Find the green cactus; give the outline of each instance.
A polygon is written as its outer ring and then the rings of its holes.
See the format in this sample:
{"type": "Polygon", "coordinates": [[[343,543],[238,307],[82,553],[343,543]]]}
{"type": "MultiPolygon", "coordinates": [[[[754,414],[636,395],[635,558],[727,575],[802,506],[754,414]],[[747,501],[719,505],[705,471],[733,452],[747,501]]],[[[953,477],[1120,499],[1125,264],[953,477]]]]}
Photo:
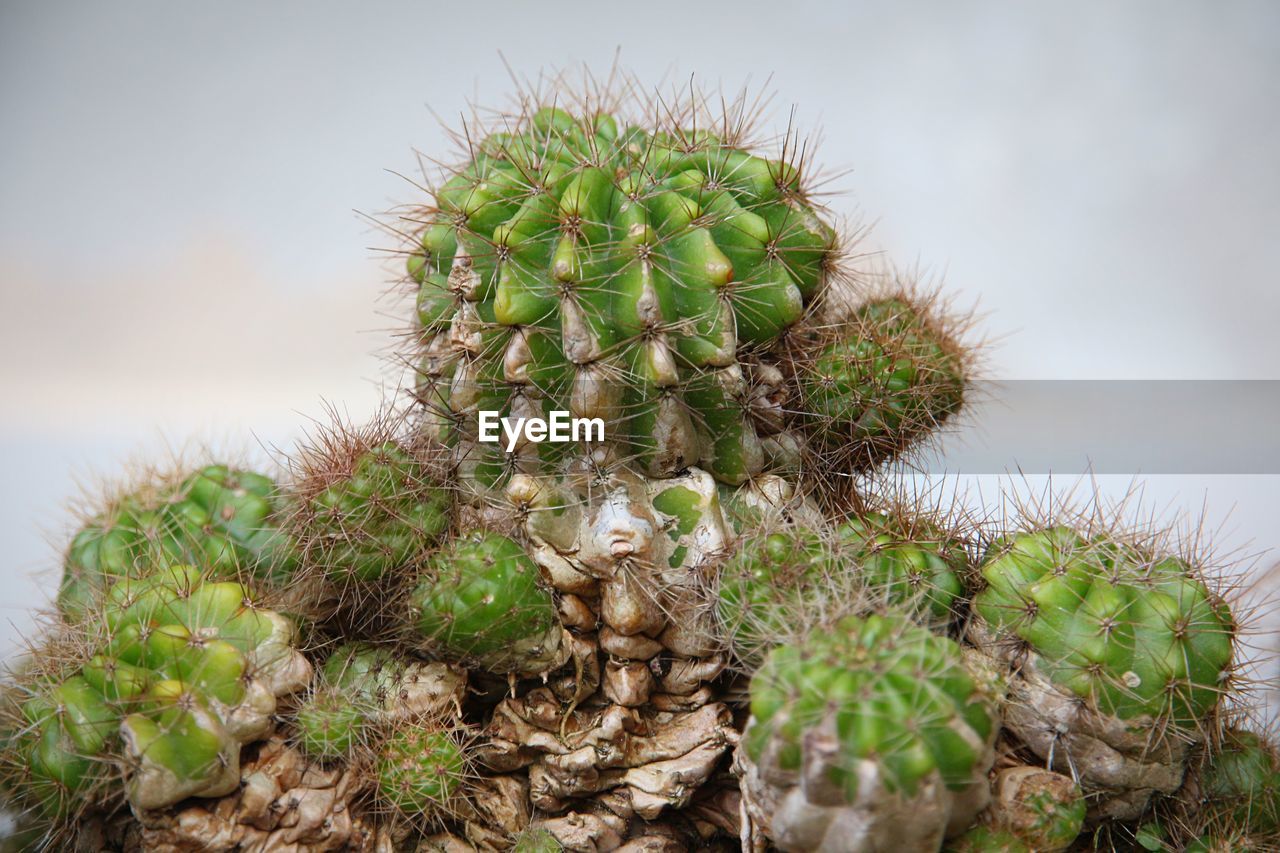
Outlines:
{"type": "Polygon", "coordinates": [[[1018,766],[1004,769],[997,775],[994,787],[994,801],[990,811],[995,824],[1023,839],[1031,849],[1048,853],[1067,850],[1082,832],[1086,814],[1086,804],[1081,790],[1071,777],[1033,766],[1018,766]]]}
{"type": "MultiPolygon", "coordinates": [[[[610,439],[649,476],[662,476],[698,463],[726,482],[743,482],[766,464],[761,443],[749,413],[752,379],[738,351],[767,348],[805,313],[805,304],[823,284],[836,235],[804,197],[796,167],[756,156],[706,131],[673,129],[652,132],[600,113],[582,118],[548,107],[536,112],[510,133],[494,133],[478,143],[472,160],[436,191],[436,207],[407,266],[418,287],[417,318],[424,346],[419,392],[446,443],[478,438],[478,408],[520,416],[562,410],[609,423],[610,439]]],[[[490,485],[504,474],[503,452],[469,445],[463,457],[467,473],[490,485]]],[[[549,460],[557,458],[564,446],[544,443],[536,450],[549,460]]]]}
{"type": "Polygon", "coordinates": [[[541,828],[531,827],[521,832],[510,849],[509,853],[560,853],[564,848],[551,832],[541,828]]]}
{"type": "Polygon", "coordinates": [[[313,469],[300,483],[300,507],[293,522],[308,565],[334,580],[372,581],[411,565],[424,556],[449,523],[450,494],[430,473],[423,459],[394,441],[385,441],[347,453],[348,448],[340,447],[335,459],[308,459],[304,463],[313,469]]]}
{"type": "Polygon", "coordinates": [[[444,654],[458,660],[473,661],[492,671],[534,673],[546,671],[563,663],[569,653],[551,594],[540,584],[539,569],[519,543],[499,533],[477,531],[452,541],[446,549],[431,557],[425,575],[411,596],[415,629],[421,637],[444,654]]]}
{"type": "Polygon", "coordinates": [[[365,743],[368,717],[364,708],[348,699],[340,690],[324,689],[312,695],[297,711],[294,721],[298,735],[298,743],[309,756],[322,759],[342,759],[352,755],[357,748],[365,743]]]}
{"type": "Polygon", "coordinates": [[[1210,821],[1225,822],[1257,835],[1280,834],[1280,757],[1273,745],[1256,733],[1239,729],[1233,729],[1228,732],[1199,777],[1200,796],[1210,821]]]}
{"type": "Polygon", "coordinates": [[[310,676],[310,666],[294,648],[294,627],[284,616],[252,605],[249,591],[237,582],[217,582],[192,566],[174,566],[140,577],[117,580],[94,617],[95,630],[74,641],[83,656],[79,664],[62,663],[50,672],[33,671],[16,676],[22,693],[11,691],[8,699],[25,724],[7,744],[6,766],[29,765],[28,794],[48,813],[85,799],[115,765],[126,768],[126,794],[134,809],[156,809],[190,796],[221,796],[239,785],[239,747],[269,734],[278,696],[300,689],[310,676]]]}
{"type": "Polygon", "coordinates": [[[1092,815],[1127,820],[1139,818],[1153,794],[1174,792],[1181,785],[1191,745],[1205,734],[1206,720],[1229,689],[1236,628],[1230,608],[1209,589],[1190,564],[1178,557],[1161,557],[1106,533],[1088,537],[1062,526],[1011,535],[991,544],[980,570],[987,587],[974,596],[969,636],[984,652],[1011,669],[1010,696],[1005,726],[1056,770],[1076,776],[1089,794],[1092,815]]]}
{"type": "Polygon", "coordinates": [[[415,726],[403,726],[396,731],[380,746],[376,766],[376,786],[379,799],[407,815],[433,817],[446,810],[459,793],[466,776],[466,759],[463,749],[448,731],[415,726]]]}
{"type": "Polygon", "coordinates": [[[825,618],[848,614],[862,614],[888,606],[912,611],[925,620],[942,625],[951,620],[955,603],[964,590],[956,568],[963,568],[963,550],[945,540],[941,532],[921,524],[905,526],[885,514],[873,512],[846,518],[834,528],[780,521],[755,508],[751,532],[741,535],[734,552],[720,568],[717,601],[720,623],[737,658],[749,666],[755,666],[769,647],[785,641],[825,618]]]}
{"type": "Polygon", "coordinates": [[[836,552],[819,531],[802,528],[789,528],[768,533],[767,528],[757,534],[742,537],[730,558],[721,566],[718,586],[717,609],[721,626],[736,656],[750,666],[758,665],[768,648],[784,641],[799,628],[803,630],[804,617],[817,618],[824,614],[824,605],[843,606],[846,602],[840,593],[849,591],[838,583],[839,564],[836,552]],[[826,597],[839,597],[838,601],[826,601],[826,597]]]}
{"type": "Polygon", "coordinates": [[[860,467],[886,459],[933,430],[960,409],[963,404],[967,372],[963,353],[948,330],[940,328],[926,307],[905,296],[895,295],[867,303],[856,309],[851,320],[824,332],[830,340],[811,345],[794,357],[803,423],[811,441],[829,455],[860,467]]]}
{"type": "Polygon", "coordinates": [[[1131,721],[1149,719],[1191,729],[1218,704],[1232,659],[1235,628],[1230,609],[1214,596],[1183,560],[1172,557],[1155,559],[1136,549],[1104,538],[1089,541],[1066,527],[1016,535],[992,547],[980,570],[987,587],[974,598],[974,609],[996,636],[1014,635],[1029,646],[1038,666],[1055,686],[1085,700],[1102,713],[1131,721]]]}
{"type": "Polygon", "coordinates": [[[295,720],[299,743],[310,756],[330,760],[350,758],[356,749],[365,747],[373,739],[376,728],[406,720],[446,716],[453,711],[466,677],[442,664],[424,664],[404,659],[389,649],[352,642],[339,647],[327,657],[318,674],[318,683],[298,709],[295,720]]]}
{"type": "Polygon", "coordinates": [[[847,850],[886,849],[891,841],[911,850],[939,844],[948,825],[983,808],[988,792],[985,775],[993,758],[992,745],[998,724],[995,706],[967,670],[959,645],[901,617],[873,615],[865,618],[849,617],[815,630],[802,642],[773,649],[750,682],[750,718],[738,753],[748,769],[743,783],[769,838],[782,849],[816,849],[832,831],[841,834],[847,850]]]}
{"type": "Polygon", "coordinates": [[[295,550],[280,528],[280,494],[273,480],[261,474],[217,464],[197,470],[172,487],[158,482],[120,498],[76,534],[67,553],[58,601],[59,609],[71,619],[83,614],[116,579],[133,576],[160,563],[196,562],[220,577],[233,577],[242,569],[260,576],[283,577],[291,572],[296,560],[295,550]]]}
{"type": "Polygon", "coordinates": [[[905,524],[884,513],[870,512],[859,516],[849,516],[836,528],[836,539],[840,543],[842,558],[858,565],[865,586],[877,597],[892,605],[908,607],[930,621],[944,624],[952,619],[957,601],[965,591],[959,574],[966,567],[963,547],[949,540],[942,532],[923,522],[905,524]]]}

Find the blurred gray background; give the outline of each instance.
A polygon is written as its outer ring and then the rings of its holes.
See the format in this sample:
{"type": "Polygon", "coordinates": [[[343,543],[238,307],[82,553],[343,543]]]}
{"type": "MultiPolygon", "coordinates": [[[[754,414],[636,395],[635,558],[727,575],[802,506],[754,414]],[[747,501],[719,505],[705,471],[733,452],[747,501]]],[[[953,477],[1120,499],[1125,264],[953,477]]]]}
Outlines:
{"type": "MultiPolygon", "coordinates": [[[[378,298],[391,274],[374,249],[389,243],[352,209],[377,214],[418,195],[396,172],[413,172],[413,147],[432,154],[449,150],[432,112],[448,120],[466,111],[468,99],[501,107],[513,88],[503,61],[520,76],[583,63],[604,72],[615,58],[644,82],[738,88],[746,81],[777,90],[770,128],[784,128],[793,103],[799,128],[822,131],[818,159],[837,172],[835,210],[875,220],[870,246],[941,277],[963,306],[977,303],[990,336],[989,374],[1000,379],[1280,379],[1280,5],[1272,2],[980,3],[650,3],[625,8],[603,3],[179,3],[5,2],[0,8],[0,436],[1,646],[28,628],[27,609],[51,592],[69,521],[64,507],[83,485],[120,475],[130,458],[207,445],[261,459],[292,442],[330,400],[357,420],[373,412],[389,375],[379,358],[398,306],[378,298]]],[[[1145,477],[1144,512],[1202,517],[1221,554],[1238,554],[1259,573],[1276,563],[1278,476],[1207,474],[1145,477]]],[[[1001,478],[959,467],[949,484],[992,503],[1001,478]]],[[[1127,472],[1096,478],[1105,495],[1121,497],[1134,484],[1127,472]]],[[[1040,474],[1012,478],[1016,489],[1039,493],[1046,481],[1040,474]]],[[[1229,416],[1203,441],[1231,442],[1229,416]]]]}

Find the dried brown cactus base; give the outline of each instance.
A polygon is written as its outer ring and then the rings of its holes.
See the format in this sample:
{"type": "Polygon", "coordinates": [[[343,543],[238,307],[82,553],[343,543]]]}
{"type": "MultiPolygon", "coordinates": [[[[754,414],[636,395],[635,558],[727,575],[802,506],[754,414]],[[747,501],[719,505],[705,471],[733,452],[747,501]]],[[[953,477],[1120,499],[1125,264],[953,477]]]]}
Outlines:
{"type": "MultiPolygon", "coordinates": [[[[600,794],[563,815],[538,819],[528,824],[526,813],[522,828],[531,826],[550,832],[565,849],[577,853],[602,853],[606,851],[673,853],[691,850],[724,851],[737,850],[739,796],[736,780],[726,775],[719,775],[701,788],[684,809],[666,811],[659,820],[646,820],[638,816],[625,789],[620,788],[600,794]]],[[[484,853],[509,849],[513,825],[482,824],[467,820],[463,835],[439,834],[427,837],[418,844],[418,851],[448,851],[452,853],[484,853]]],[[[487,779],[484,784],[488,791],[479,797],[480,811],[492,817],[494,801],[510,795],[512,805],[526,794],[518,777],[510,776],[495,789],[487,779]]],[[[508,817],[515,817],[517,809],[508,812],[508,817]]]]}
{"type": "Polygon", "coordinates": [[[329,851],[371,851],[390,848],[388,842],[371,823],[357,813],[356,798],[360,785],[356,773],[347,769],[327,769],[308,760],[278,735],[246,751],[239,789],[231,795],[214,800],[194,800],[170,810],[140,813],[138,830],[130,835],[124,849],[179,853],[195,850],[210,851],[254,850],[275,853],[295,853],[329,851]]]}

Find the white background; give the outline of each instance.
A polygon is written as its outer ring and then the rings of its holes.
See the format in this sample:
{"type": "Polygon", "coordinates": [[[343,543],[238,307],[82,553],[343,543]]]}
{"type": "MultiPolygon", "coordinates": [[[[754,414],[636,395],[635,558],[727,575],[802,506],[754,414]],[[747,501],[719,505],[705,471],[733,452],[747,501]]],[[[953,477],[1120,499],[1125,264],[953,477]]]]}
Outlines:
{"type": "MultiPolygon", "coordinates": [[[[501,107],[512,88],[501,57],[520,75],[584,63],[603,72],[621,47],[622,63],[642,80],[736,89],[746,81],[777,90],[772,127],[782,128],[794,103],[800,128],[821,129],[820,160],[842,176],[834,209],[876,221],[871,246],[945,277],[947,291],[983,310],[996,378],[1280,378],[1280,5],[1268,2],[984,3],[453,3],[154,3],[6,3],[0,12],[0,578],[0,640],[7,649],[28,625],[26,611],[52,591],[68,524],[65,505],[82,483],[120,476],[128,457],[196,443],[267,457],[266,448],[289,445],[330,400],[359,420],[374,411],[387,374],[378,358],[398,306],[377,300],[390,273],[371,249],[388,243],[352,210],[378,213],[418,195],[395,171],[413,171],[412,147],[435,155],[448,149],[433,114],[452,120],[473,100],[501,107]]],[[[1164,513],[1202,512],[1222,552],[1261,555],[1260,569],[1276,562],[1278,477],[1270,476],[1151,477],[1144,507],[1164,513]]],[[[1109,495],[1128,490],[1130,477],[1100,478],[1109,495]]],[[[1204,441],[1230,441],[1230,423],[1204,441]]],[[[976,478],[990,502],[995,478],[976,478]]]]}

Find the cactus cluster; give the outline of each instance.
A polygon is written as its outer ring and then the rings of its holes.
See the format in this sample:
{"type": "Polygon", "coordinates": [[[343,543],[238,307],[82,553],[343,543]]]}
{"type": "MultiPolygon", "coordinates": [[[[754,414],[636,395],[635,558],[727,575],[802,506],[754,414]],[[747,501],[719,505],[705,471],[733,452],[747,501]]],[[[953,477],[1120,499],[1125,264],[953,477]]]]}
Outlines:
{"type": "Polygon", "coordinates": [[[413,386],[367,427],[339,423],[304,441],[276,478],[214,464],[119,491],[70,541],[55,609],[0,691],[0,785],[26,847],[135,850],[764,851],[1057,851],[1093,849],[1274,849],[1280,836],[1280,762],[1270,740],[1235,723],[1246,710],[1236,671],[1241,618],[1196,553],[1069,513],[985,522],[901,496],[895,468],[962,410],[973,379],[975,346],[944,303],[897,275],[853,268],[849,237],[816,199],[812,168],[789,133],[771,157],[752,140],[749,101],[651,100],[591,89],[582,97],[537,98],[492,126],[466,128],[462,158],[398,224],[414,311],[406,337],[413,386]],[[557,443],[516,424],[558,412],[603,424],[557,443]]]}
{"type": "Polygon", "coordinates": [[[173,565],[115,583],[98,609],[82,616],[94,626],[85,630],[69,627],[59,641],[75,649],[53,666],[34,664],[21,688],[8,691],[3,710],[9,735],[8,770],[22,779],[14,784],[16,795],[55,815],[75,806],[80,798],[119,796],[105,783],[123,774],[123,795],[134,809],[159,809],[191,796],[224,796],[240,786],[240,748],[270,734],[278,699],[305,687],[312,668],[296,647],[296,627],[283,615],[255,606],[246,587],[231,581],[216,582],[191,566],[173,565]]]}

